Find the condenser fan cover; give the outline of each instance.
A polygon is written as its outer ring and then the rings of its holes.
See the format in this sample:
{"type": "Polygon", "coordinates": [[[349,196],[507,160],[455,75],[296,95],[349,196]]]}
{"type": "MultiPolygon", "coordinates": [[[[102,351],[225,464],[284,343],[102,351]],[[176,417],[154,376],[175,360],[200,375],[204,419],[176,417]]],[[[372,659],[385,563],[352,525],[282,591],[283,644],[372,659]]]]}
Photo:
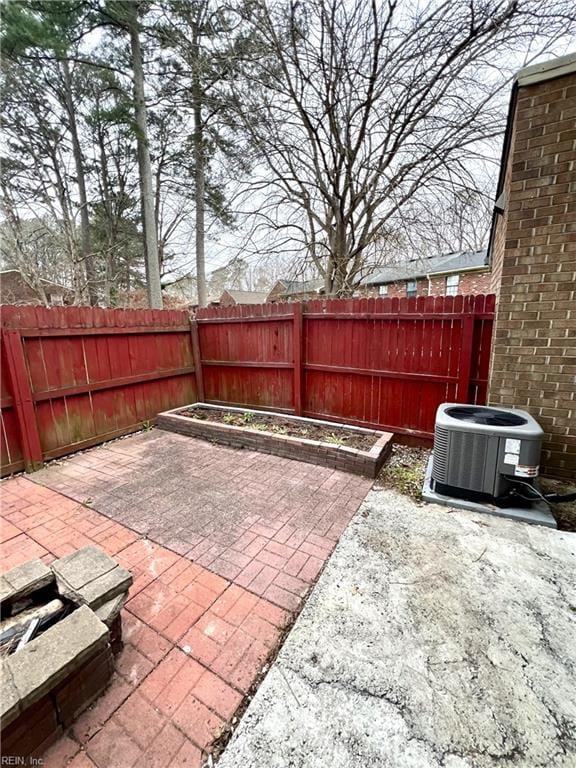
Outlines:
{"type": "Polygon", "coordinates": [[[461,406],[454,406],[446,409],[446,414],[454,419],[472,424],[502,427],[517,427],[527,424],[527,419],[520,415],[507,410],[501,410],[485,407],[461,406]]]}

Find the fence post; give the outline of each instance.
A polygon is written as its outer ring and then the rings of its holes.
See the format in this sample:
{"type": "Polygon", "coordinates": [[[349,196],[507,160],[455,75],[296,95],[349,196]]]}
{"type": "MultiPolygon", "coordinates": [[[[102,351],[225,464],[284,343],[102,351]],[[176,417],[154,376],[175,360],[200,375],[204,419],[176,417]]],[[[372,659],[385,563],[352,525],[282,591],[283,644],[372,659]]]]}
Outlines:
{"type": "Polygon", "coordinates": [[[292,305],[293,309],[293,363],[294,367],[293,371],[294,375],[293,379],[294,399],[294,411],[295,415],[302,415],[303,407],[303,361],[302,357],[303,347],[303,315],[301,302],[296,302],[292,305]]]}
{"type": "Polygon", "coordinates": [[[198,402],[204,402],[205,397],[204,390],[202,364],[201,353],[199,339],[198,324],[195,319],[190,319],[191,339],[194,368],[198,402]]]}
{"type": "Polygon", "coordinates": [[[473,314],[466,314],[462,320],[462,340],[460,352],[457,395],[457,402],[468,403],[472,361],[475,318],[473,314]]]}
{"type": "Polygon", "coordinates": [[[18,330],[2,331],[2,338],[6,355],[8,378],[10,385],[22,443],[22,449],[26,471],[30,472],[40,468],[43,462],[43,454],[35,415],[34,404],[26,364],[21,334],[18,330]]]}

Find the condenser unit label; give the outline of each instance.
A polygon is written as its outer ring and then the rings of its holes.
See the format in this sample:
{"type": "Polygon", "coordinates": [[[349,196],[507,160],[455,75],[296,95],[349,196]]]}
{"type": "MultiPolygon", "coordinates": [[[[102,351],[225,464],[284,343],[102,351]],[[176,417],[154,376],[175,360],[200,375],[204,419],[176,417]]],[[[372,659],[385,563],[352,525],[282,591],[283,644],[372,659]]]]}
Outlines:
{"type": "MultiPolygon", "coordinates": [[[[521,446],[521,440],[515,439],[506,439],[505,444],[505,454],[515,454],[519,455],[521,446]]],[[[509,463],[518,463],[516,462],[506,462],[509,463]]]]}
{"type": "Polygon", "coordinates": [[[539,470],[539,466],[518,465],[515,467],[514,474],[515,476],[526,477],[537,477],[539,470]]]}
{"type": "Polygon", "coordinates": [[[507,464],[516,466],[519,462],[519,456],[515,454],[507,454],[509,453],[505,454],[504,462],[507,464]]]}

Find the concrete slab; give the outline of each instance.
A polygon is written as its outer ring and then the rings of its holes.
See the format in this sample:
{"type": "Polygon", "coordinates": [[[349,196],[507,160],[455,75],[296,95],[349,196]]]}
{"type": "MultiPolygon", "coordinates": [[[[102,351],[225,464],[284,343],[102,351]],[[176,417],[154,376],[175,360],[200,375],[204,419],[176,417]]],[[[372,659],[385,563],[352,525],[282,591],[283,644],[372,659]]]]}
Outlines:
{"type": "Polygon", "coordinates": [[[498,516],[517,521],[554,528],[557,528],[557,523],[548,506],[544,501],[527,502],[524,507],[501,507],[485,502],[479,502],[447,496],[436,492],[432,488],[432,469],[433,457],[431,456],[427,464],[422,493],[422,497],[425,501],[443,506],[498,516]]]}
{"type": "Polygon", "coordinates": [[[219,763],[219,768],[324,768],[331,765],[349,768],[488,768],[506,766],[574,768],[576,754],[576,535],[488,516],[418,504],[391,491],[371,492],[347,529],[279,655],[254,698],[219,763]]]}

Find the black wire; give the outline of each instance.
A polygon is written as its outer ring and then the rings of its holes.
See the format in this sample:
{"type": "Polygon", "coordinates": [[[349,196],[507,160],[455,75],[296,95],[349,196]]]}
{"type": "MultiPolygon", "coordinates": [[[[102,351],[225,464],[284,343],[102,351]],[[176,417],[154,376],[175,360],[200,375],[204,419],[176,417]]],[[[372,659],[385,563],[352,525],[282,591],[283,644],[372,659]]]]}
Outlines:
{"type": "Polygon", "coordinates": [[[537,497],[543,499],[545,499],[544,495],[535,487],[529,483],[525,481],[520,480],[514,476],[505,475],[504,477],[508,480],[515,485],[521,485],[526,487],[533,494],[532,498],[537,497]]]}
{"type": "Polygon", "coordinates": [[[518,497],[528,501],[533,501],[540,500],[550,506],[550,502],[537,488],[526,482],[511,476],[505,475],[506,479],[513,483],[514,487],[510,489],[507,493],[508,496],[518,497]],[[517,485],[521,485],[525,487],[529,490],[531,495],[525,495],[518,490],[517,485]]]}
{"type": "Polygon", "coordinates": [[[512,488],[509,493],[520,497],[527,500],[533,501],[537,499],[544,501],[546,504],[562,502],[567,502],[576,500],[576,491],[568,494],[543,494],[534,486],[524,481],[522,481],[514,477],[506,475],[505,477],[512,483],[521,485],[526,487],[534,495],[527,496],[520,493],[516,488],[512,488]]]}
{"type": "Polygon", "coordinates": [[[547,494],[545,498],[550,501],[555,503],[576,501],[576,491],[568,494],[547,494]]]}

